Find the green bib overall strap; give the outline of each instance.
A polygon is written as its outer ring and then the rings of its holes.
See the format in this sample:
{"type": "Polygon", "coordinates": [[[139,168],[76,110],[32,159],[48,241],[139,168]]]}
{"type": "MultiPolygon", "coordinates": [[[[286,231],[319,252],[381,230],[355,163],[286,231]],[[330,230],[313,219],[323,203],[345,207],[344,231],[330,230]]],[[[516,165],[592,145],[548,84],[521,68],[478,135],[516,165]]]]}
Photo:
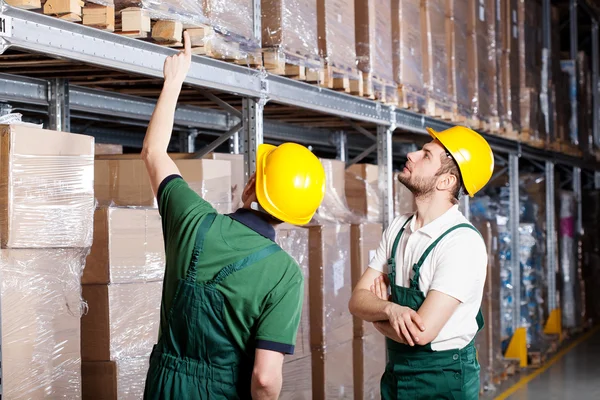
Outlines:
{"type": "Polygon", "coordinates": [[[239,261],[229,265],[222,269],[220,271],[215,278],[205,283],[206,286],[216,286],[226,278],[232,274],[243,269],[248,266],[253,264],[277,252],[282,249],[276,244],[272,244],[261,250],[252,254],[249,256],[239,261]]]}
{"type": "Polygon", "coordinates": [[[455,230],[461,228],[468,228],[473,230],[480,234],[476,228],[469,224],[463,223],[454,226],[447,230],[434,241],[425,251],[420,258],[417,263],[413,265],[413,277],[410,281],[410,287],[413,289],[420,290],[419,286],[420,270],[423,264],[429,255],[440,241],[446,236],[455,230]]]}
{"type": "Polygon", "coordinates": [[[390,283],[391,282],[395,282],[396,279],[391,279],[393,277],[395,278],[396,266],[396,255],[398,246],[401,238],[406,226],[412,219],[415,215],[411,215],[403,224],[400,231],[395,238],[390,256],[388,260],[388,272],[390,276],[390,283]]]}
{"type": "Polygon", "coordinates": [[[197,269],[197,265],[199,257],[203,250],[204,244],[204,240],[208,231],[212,225],[216,217],[216,214],[209,214],[204,217],[198,229],[196,236],[196,240],[191,259],[186,275],[186,280],[190,282],[195,282],[196,278],[197,269]]]}

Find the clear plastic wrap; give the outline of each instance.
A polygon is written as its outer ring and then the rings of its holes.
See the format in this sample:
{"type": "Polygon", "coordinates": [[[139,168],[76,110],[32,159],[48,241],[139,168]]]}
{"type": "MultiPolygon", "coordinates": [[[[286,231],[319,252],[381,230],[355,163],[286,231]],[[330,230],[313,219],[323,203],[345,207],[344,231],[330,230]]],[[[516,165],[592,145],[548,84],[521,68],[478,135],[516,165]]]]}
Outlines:
{"type": "Polygon", "coordinates": [[[162,290],[162,282],[103,285],[83,285],[83,296],[89,306],[89,311],[82,319],[82,358],[86,361],[113,361],[123,358],[149,356],[153,346],[157,342],[160,317],[160,309],[162,290]]]}
{"type": "Polygon", "coordinates": [[[2,382],[3,396],[12,399],[20,398],[37,399],[53,398],[76,399],[81,396],[80,319],[83,309],[80,280],[87,249],[5,249],[0,251],[2,326],[2,382]]]}
{"type": "Polygon", "coordinates": [[[355,164],[346,169],[345,176],[345,195],[349,209],[360,218],[366,221],[376,223],[381,222],[381,206],[379,186],[379,170],[377,165],[365,164],[355,164]]]}
{"type": "MultiPolygon", "coordinates": [[[[94,191],[99,206],[144,206],[157,207],[157,203],[151,188],[145,165],[138,155],[125,154],[116,156],[97,156],[94,165],[94,191]]],[[[220,213],[229,213],[231,209],[231,166],[230,161],[224,160],[196,159],[174,159],[176,164],[180,171],[183,178],[194,191],[207,201],[220,213]]]]}
{"type": "MultiPolygon", "coordinates": [[[[167,1],[151,0],[115,0],[115,6],[118,11],[131,7],[141,8],[147,17],[162,21],[174,21],[179,24],[178,34],[173,37],[171,32],[165,35],[153,26],[153,36],[154,40],[177,43],[181,41],[182,28],[188,29],[192,40],[192,47],[202,47],[200,54],[207,54],[214,58],[233,59],[241,60],[249,56],[254,56],[259,49],[260,45],[253,37],[253,0],[236,0],[232,1],[210,0],[199,2],[188,0],[171,0],[167,1]]],[[[139,21],[133,25],[139,30],[142,25],[139,21]]]]}
{"type": "Polygon", "coordinates": [[[393,76],[392,40],[391,31],[391,0],[358,0],[355,2],[356,12],[356,50],[359,70],[367,75],[375,91],[381,91],[383,86],[392,87],[396,86],[393,76]]]}
{"type": "Polygon", "coordinates": [[[579,51],[577,59],[578,89],[577,87],[579,116],[578,127],[578,137],[580,145],[580,149],[587,154],[594,154],[593,131],[593,111],[591,64],[589,57],[583,51],[579,51]]]}
{"type": "Polygon", "coordinates": [[[424,61],[423,66],[425,87],[432,99],[439,103],[435,106],[446,106],[450,99],[450,69],[449,69],[452,44],[452,20],[447,16],[451,15],[451,2],[446,0],[424,0],[422,3],[422,9],[421,13],[423,21],[422,30],[422,36],[424,52],[424,61]]]}
{"type": "Polygon", "coordinates": [[[510,0],[505,7],[511,6],[508,10],[510,21],[507,21],[509,30],[506,34],[510,36],[509,44],[508,63],[508,81],[506,84],[507,111],[514,130],[520,130],[521,120],[520,92],[522,83],[521,80],[521,73],[522,67],[520,53],[521,49],[524,45],[522,32],[519,28],[519,14],[518,12],[520,0],[510,0]]]}
{"type": "Polygon", "coordinates": [[[0,215],[0,235],[2,247],[17,248],[33,248],[90,247],[92,239],[92,218],[94,210],[93,164],[94,138],[89,136],[46,130],[19,124],[0,126],[1,157],[0,162],[0,203],[2,207],[0,215]]]}
{"type": "Polygon", "coordinates": [[[477,106],[477,101],[476,80],[473,75],[477,70],[477,65],[472,59],[475,52],[475,43],[471,25],[473,18],[472,11],[469,1],[453,1],[452,20],[452,30],[450,36],[452,40],[451,49],[451,69],[452,95],[457,105],[458,113],[462,116],[467,117],[471,117],[476,110],[477,106]]]}
{"type": "Polygon", "coordinates": [[[348,74],[356,72],[356,45],[354,31],[355,33],[355,9],[353,0],[317,0],[317,7],[318,35],[319,49],[320,53],[330,68],[334,67],[334,77],[336,72],[348,74]]]}
{"type": "Polygon", "coordinates": [[[416,206],[414,196],[411,191],[398,181],[398,175],[397,172],[394,176],[394,214],[396,218],[402,215],[416,211],[416,206]]]}
{"type": "MultiPolygon", "coordinates": [[[[317,5],[316,1],[300,0],[262,0],[261,4],[262,18],[262,45],[264,49],[271,49],[270,56],[274,58],[271,63],[284,64],[291,64],[317,68],[320,64],[317,31],[317,5]]],[[[270,53],[264,52],[265,57],[270,53]]],[[[264,65],[267,66],[267,58],[264,65]]]]}
{"type": "Polygon", "coordinates": [[[400,105],[404,107],[422,111],[425,106],[425,84],[423,72],[422,22],[420,0],[400,0],[392,2],[392,47],[394,76],[401,93],[400,105]]]}
{"type": "Polygon", "coordinates": [[[542,255],[538,246],[538,239],[535,225],[531,223],[521,223],[519,227],[519,255],[521,270],[521,320],[519,325],[527,329],[527,342],[530,347],[539,349],[543,328],[545,321],[543,318],[543,309],[545,302],[542,296],[542,285],[543,279],[541,261],[542,255]]]}
{"type": "MultiPolygon", "coordinates": [[[[385,337],[378,332],[371,323],[353,317],[354,334],[353,339],[353,361],[355,398],[366,399],[374,399],[381,398],[380,389],[380,381],[385,369],[386,352],[385,337]]],[[[354,288],[364,273],[368,269],[369,264],[380,244],[382,233],[382,225],[372,223],[365,223],[351,226],[351,264],[352,288],[354,288]]]]}
{"type": "MultiPolygon", "coordinates": [[[[305,289],[301,319],[296,342],[294,355],[286,357],[285,362],[287,362],[310,355],[310,329],[309,306],[309,238],[308,232],[305,228],[293,226],[288,224],[281,224],[276,227],[276,241],[279,246],[293,258],[300,267],[303,274],[305,285],[305,289]]],[[[284,368],[284,376],[285,374],[285,366],[284,368]]]]}
{"type": "Polygon", "coordinates": [[[132,358],[123,358],[116,361],[83,362],[82,368],[83,382],[83,398],[95,398],[129,400],[138,400],[143,398],[144,387],[149,364],[149,357],[136,357],[132,358]]]}
{"type": "Polygon", "coordinates": [[[307,229],[286,224],[282,224],[276,227],[276,241],[284,251],[294,258],[303,272],[305,290],[300,324],[297,335],[294,355],[285,357],[283,367],[283,384],[280,399],[312,399],[312,388],[310,334],[309,274],[309,233],[307,229]]]}
{"type": "Polygon", "coordinates": [[[352,366],[353,319],[348,310],[348,304],[352,291],[350,266],[350,226],[345,224],[328,224],[309,227],[310,304],[313,392],[315,398],[326,399],[353,399],[353,373],[352,366]],[[341,364],[348,368],[339,368],[341,364]]]}
{"type": "Polygon", "coordinates": [[[494,0],[471,0],[476,8],[475,29],[475,34],[477,61],[478,96],[477,99],[478,104],[477,115],[479,119],[488,123],[495,129],[499,129],[498,110],[498,97],[496,53],[496,35],[495,31],[496,9],[494,0]]]}
{"type": "Polygon", "coordinates": [[[94,242],[87,260],[82,280],[82,284],[138,283],[156,281],[162,281],[165,269],[165,261],[164,242],[162,232],[161,218],[157,209],[114,208],[98,208],[95,213],[94,230],[94,242]]]}
{"type": "Polygon", "coordinates": [[[576,292],[576,275],[577,257],[575,241],[575,222],[576,200],[574,192],[560,191],[560,228],[559,232],[560,254],[560,265],[562,277],[562,322],[564,328],[573,328],[577,327],[576,309],[577,305],[576,292]]]}
{"type": "Polygon", "coordinates": [[[345,183],[345,163],[341,161],[329,159],[320,159],[326,174],[326,184],[325,195],[323,200],[313,219],[317,223],[337,222],[350,223],[358,223],[362,220],[352,213],[349,208],[346,200],[345,183]]]}

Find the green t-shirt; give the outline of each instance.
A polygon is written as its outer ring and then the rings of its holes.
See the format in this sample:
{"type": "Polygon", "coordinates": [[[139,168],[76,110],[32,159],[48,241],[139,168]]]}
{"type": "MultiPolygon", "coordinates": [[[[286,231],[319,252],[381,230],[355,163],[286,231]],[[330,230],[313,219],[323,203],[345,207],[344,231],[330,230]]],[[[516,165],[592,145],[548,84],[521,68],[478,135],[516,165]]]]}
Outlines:
{"type": "MultiPolygon", "coordinates": [[[[229,276],[216,287],[225,298],[224,320],[230,331],[233,339],[247,354],[252,355],[255,349],[259,348],[293,354],[302,309],[304,282],[301,269],[291,256],[282,250],[229,276]]],[[[171,176],[166,178],[160,186],[158,193],[159,210],[161,214],[166,255],[166,268],[162,295],[160,332],[167,332],[168,316],[180,278],[184,279],[189,266],[199,224],[207,213],[217,213],[215,209],[188,186],[180,176],[171,176]]],[[[212,280],[222,268],[274,243],[274,229],[264,219],[249,210],[241,209],[230,215],[218,214],[205,239],[204,249],[197,264],[197,282],[212,280]]]]}

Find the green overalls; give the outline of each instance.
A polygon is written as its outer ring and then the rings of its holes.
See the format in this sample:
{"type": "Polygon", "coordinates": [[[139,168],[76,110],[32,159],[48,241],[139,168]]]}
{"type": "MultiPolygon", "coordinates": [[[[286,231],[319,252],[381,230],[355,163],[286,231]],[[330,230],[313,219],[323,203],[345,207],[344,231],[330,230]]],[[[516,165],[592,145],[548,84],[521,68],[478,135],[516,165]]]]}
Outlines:
{"type": "Polygon", "coordinates": [[[246,354],[232,341],[223,319],[224,297],[215,287],[230,275],[259,261],[281,250],[277,244],[271,245],[243,259],[221,269],[214,279],[206,282],[196,282],[196,270],[198,261],[203,249],[204,239],[216,216],[208,213],[203,219],[197,231],[196,240],[191,260],[185,279],[180,279],[169,316],[168,331],[163,333],[152,351],[145,387],[144,399],[249,399],[254,358],[254,354],[246,354]]]}
{"type": "MultiPolygon", "coordinates": [[[[417,345],[413,347],[399,343],[387,338],[388,362],[381,383],[382,399],[387,400],[391,399],[422,400],[429,399],[470,400],[479,398],[480,383],[479,378],[480,367],[476,355],[474,340],[462,349],[439,351],[433,351],[430,344],[422,346],[417,345]]],[[[413,218],[411,217],[405,222],[397,236],[393,245],[391,256],[388,262],[389,277],[391,288],[392,301],[397,304],[408,307],[416,311],[420,308],[426,297],[419,287],[420,268],[429,254],[442,239],[451,232],[459,228],[469,228],[477,231],[474,227],[468,224],[459,224],[447,230],[428,247],[417,263],[413,267],[414,275],[410,282],[410,287],[406,288],[396,285],[396,263],[395,256],[399,242],[407,223],[413,218]]],[[[483,317],[480,310],[477,316],[478,333],[483,326],[483,317]]]]}

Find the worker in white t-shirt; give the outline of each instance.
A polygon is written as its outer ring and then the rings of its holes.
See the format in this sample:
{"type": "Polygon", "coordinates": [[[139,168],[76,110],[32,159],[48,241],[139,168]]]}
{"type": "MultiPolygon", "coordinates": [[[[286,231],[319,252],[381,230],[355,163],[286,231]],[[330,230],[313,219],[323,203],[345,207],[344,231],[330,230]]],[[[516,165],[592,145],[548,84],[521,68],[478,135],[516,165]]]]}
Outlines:
{"type": "Polygon", "coordinates": [[[427,129],[433,139],[420,150],[409,154],[406,166],[397,178],[414,194],[417,208],[416,213],[397,217],[385,231],[380,245],[368,268],[356,286],[349,304],[350,312],[358,318],[374,323],[377,330],[387,337],[388,363],[381,382],[382,399],[458,399],[469,400],[479,398],[479,367],[473,342],[476,334],[483,326],[483,318],[480,310],[487,267],[487,252],[481,235],[458,210],[458,199],[462,189],[472,196],[487,184],[495,167],[491,148],[482,136],[468,128],[457,126],[440,132],[427,129]]]}

